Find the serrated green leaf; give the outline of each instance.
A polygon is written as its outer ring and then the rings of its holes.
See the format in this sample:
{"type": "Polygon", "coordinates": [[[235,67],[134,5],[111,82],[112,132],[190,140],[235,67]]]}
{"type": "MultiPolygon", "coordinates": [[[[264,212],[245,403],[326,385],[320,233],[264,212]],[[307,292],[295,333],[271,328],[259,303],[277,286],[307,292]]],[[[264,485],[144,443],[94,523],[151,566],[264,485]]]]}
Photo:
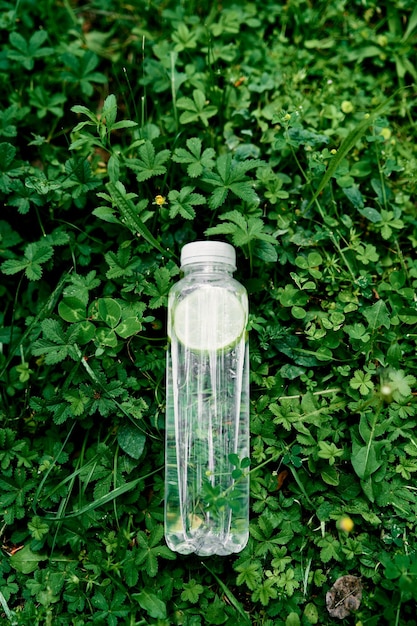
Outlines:
{"type": "Polygon", "coordinates": [[[62,326],[58,320],[47,318],[41,323],[44,338],[36,340],[32,345],[31,351],[34,356],[44,356],[46,364],[55,364],[63,360],[68,356],[74,357],[73,348],[74,344],[77,340],[79,329],[78,325],[72,327],[66,332],[63,331],[62,326]]]}
{"type": "Polygon", "coordinates": [[[229,191],[228,189],[224,188],[218,188],[213,191],[210,197],[209,202],[209,207],[212,209],[216,209],[223,205],[228,195],[229,191]]]}
{"type": "Polygon", "coordinates": [[[75,416],[79,416],[83,414],[88,403],[87,397],[78,390],[69,391],[64,393],[63,396],[70,404],[71,409],[71,413],[75,416]]]}
{"type": "Polygon", "coordinates": [[[361,370],[356,370],[352,379],[350,379],[349,383],[352,388],[359,390],[361,395],[366,395],[372,391],[374,387],[374,383],[371,379],[371,374],[368,372],[364,372],[361,370]]]}
{"type": "Polygon", "coordinates": [[[152,296],[149,305],[152,308],[158,308],[167,304],[168,295],[171,284],[171,274],[167,267],[161,267],[156,270],[154,274],[155,284],[147,283],[144,290],[145,294],[152,296]]]}
{"type": "Polygon", "coordinates": [[[153,144],[150,140],[146,140],[139,148],[139,154],[140,158],[127,161],[127,165],[136,173],[136,177],[139,182],[142,182],[154,176],[160,176],[166,173],[167,170],[164,164],[170,156],[170,150],[166,149],[156,153],[153,144]]]}
{"type": "Polygon", "coordinates": [[[255,191],[253,187],[253,183],[248,181],[239,181],[241,182],[231,183],[229,188],[236,196],[249,204],[259,204],[259,198],[255,191]]]}
{"type": "Polygon", "coordinates": [[[28,524],[28,528],[33,538],[38,541],[41,541],[44,536],[49,532],[49,526],[42,518],[38,516],[34,516],[28,524]]]}
{"type": "Polygon", "coordinates": [[[33,263],[26,266],[25,273],[26,277],[30,280],[36,281],[41,279],[43,272],[41,265],[34,263],[33,263]]]}
{"type": "Polygon", "coordinates": [[[174,151],[172,158],[174,162],[188,164],[187,171],[188,175],[192,178],[200,176],[204,169],[209,170],[213,169],[214,163],[215,151],[211,148],[206,148],[202,153],[202,142],[200,138],[192,137],[187,140],[186,144],[188,149],[178,148],[174,151]]]}
{"type": "Polygon", "coordinates": [[[412,395],[412,388],[416,383],[416,377],[412,375],[406,375],[404,370],[393,370],[388,373],[389,379],[389,384],[392,389],[392,394],[394,399],[399,402],[408,397],[412,395]]]}
{"type": "Polygon", "coordinates": [[[193,579],[190,580],[190,581],[183,584],[183,590],[181,594],[181,599],[190,603],[195,604],[199,601],[199,597],[204,591],[204,587],[193,579]]]}
{"type": "Polygon", "coordinates": [[[246,584],[247,587],[252,591],[256,589],[262,577],[262,569],[260,561],[249,559],[238,564],[235,568],[239,573],[236,581],[238,585],[246,584]]]}
{"type": "Polygon", "coordinates": [[[193,92],[193,99],[186,97],[179,98],[177,101],[177,108],[186,110],[180,115],[180,122],[184,124],[200,121],[203,122],[204,126],[208,127],[208,119],[217,114],[217,107],[206,102],[206,95],[199,89],[195,89],[193,92]]]}
{"type": "Polygon", "coordinates": [[[339,541],[327,533],[324,537],[317,542],[319,547],[321,548],[320,553],[320,558],[323,563],[327,563],[333,559],[340,561],[340,556],[338,551],[340,546],[339,541]]]}
{"type": "Polygon", "coordinates": [[[168,195],[170,206],[169,210],[171,219],[175,217],[179,214],[186,219],[193,219],[196,215],[193,206],[205,204],[206,200],[203,195],[194,192],[194,187],[185,186],[179,191],[175,190],[171,190],[168,195]]]}
{"type": "Polygon", "coordinates": [[[13,259],[9,259],[4,261],[1,266],[1,270],[4,274],[9,275],[13,275],[19,272],[24,270],[27,266],[27,262],[21,260],[13,259]]]}

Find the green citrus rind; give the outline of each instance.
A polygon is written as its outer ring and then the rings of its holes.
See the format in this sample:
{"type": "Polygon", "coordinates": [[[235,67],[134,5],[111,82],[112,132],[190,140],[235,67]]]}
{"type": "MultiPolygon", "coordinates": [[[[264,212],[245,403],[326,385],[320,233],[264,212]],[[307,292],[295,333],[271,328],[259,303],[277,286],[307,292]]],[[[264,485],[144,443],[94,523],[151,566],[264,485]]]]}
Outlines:
{"type": "Polygon", "coordinates": [[[175,335],[182,344],[193,351],[218,351],[234,346],[241,338],[246,326],[246,315],[245,310],[236,294],[222,287],[208,286],[194,290],[178,302],[173,313],[173,326],[175,335]]]}

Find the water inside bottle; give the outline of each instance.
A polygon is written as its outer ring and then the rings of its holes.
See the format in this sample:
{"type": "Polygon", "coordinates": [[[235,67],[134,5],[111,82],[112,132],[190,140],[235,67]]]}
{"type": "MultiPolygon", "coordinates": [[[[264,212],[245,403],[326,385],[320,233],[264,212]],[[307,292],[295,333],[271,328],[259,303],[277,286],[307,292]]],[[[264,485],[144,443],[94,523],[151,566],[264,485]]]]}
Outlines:
{"type": "Polygon", "coordinates": [[[222,555],[238,552],[245,546],[248,538],[249,496],[249,478],[244,471],[235,479],[231,473],[237,468],[230,460],[247,458],[249,454],[248,346],[243,333],[237,344],[227,349],[199,352],[188,349],[172,334],[170,347],[167,356],[166,471],[165,516],[165,533],[168,547],[182,554],[195,553],[202,556],[215,554],[222,555]]]}

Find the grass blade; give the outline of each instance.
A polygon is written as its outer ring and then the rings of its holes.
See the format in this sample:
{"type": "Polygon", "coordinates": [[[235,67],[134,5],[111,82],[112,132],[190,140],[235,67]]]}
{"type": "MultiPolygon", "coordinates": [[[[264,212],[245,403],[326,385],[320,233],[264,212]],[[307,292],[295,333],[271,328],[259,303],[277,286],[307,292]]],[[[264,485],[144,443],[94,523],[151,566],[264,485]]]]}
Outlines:
{"type": "Polygon", "coordinates": [[[44,519],[48,521],[59,521],[79,517],[114,500],[127,492],[135,488],[141,481],[145,480],[150,476],[162,470],[162,466],[147,474],[131,481],[127,482],[120,486],[110,491],[110,492],[88,504],[76,510],[61,516],[45,516],[44,519]]]}
{"type": "Polygon", "coordinates": [[[233,594],[230,590],[220,578],[204,563],[202,564],[209,572],[215,579],[228,599],[231,604],[235,609],[241,618],[241,622],[242,626],[250,626],[251,623],[247,614],[240,603],[233,594]]]}

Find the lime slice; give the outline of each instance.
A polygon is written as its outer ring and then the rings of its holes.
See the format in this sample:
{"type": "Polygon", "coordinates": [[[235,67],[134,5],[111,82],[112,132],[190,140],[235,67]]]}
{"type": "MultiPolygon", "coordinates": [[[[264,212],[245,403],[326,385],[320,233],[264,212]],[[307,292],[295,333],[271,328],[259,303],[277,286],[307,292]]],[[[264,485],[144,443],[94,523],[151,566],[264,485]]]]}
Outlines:
{"type": "Polygon", "coordinates": [[[244,331],[246,324],[246,314],[241,302],[235,294],[222,287],[209,286],[197,289],[186,296],[178,303],[174,311],[174,332],[179,341],[191,350],[198,351],[217,351],[236,344],[244,331]]]}

